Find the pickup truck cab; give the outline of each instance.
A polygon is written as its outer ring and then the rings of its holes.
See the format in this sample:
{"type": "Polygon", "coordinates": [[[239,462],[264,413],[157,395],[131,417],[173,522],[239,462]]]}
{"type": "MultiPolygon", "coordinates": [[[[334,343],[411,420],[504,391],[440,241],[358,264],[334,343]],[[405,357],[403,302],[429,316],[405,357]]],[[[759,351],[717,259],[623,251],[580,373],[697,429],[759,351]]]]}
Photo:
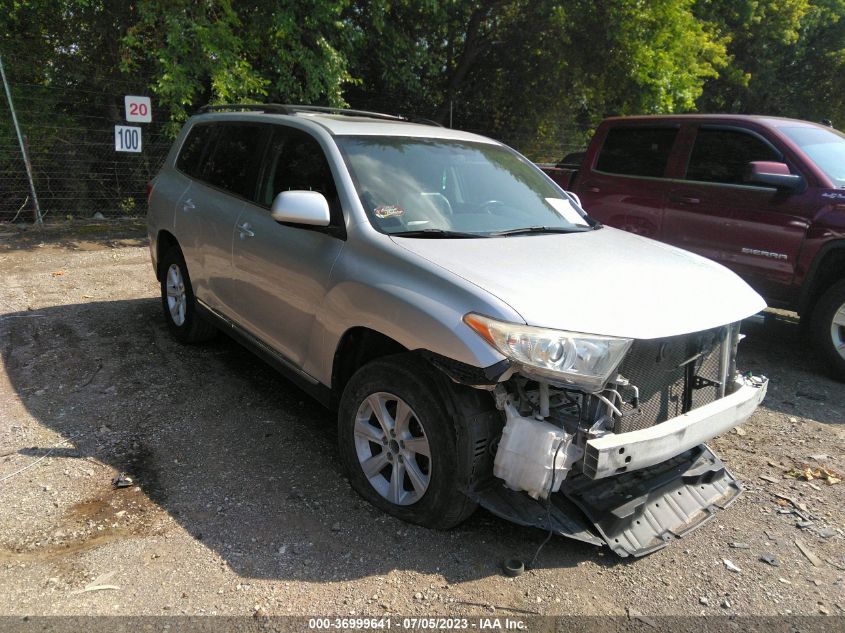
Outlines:
{"type": "Polygon", "coordinates": [[[609,118],[598,127],[578,170],[563,165],[545,170],[559,185],[577,194],[590,215],[609,225],[671,244],[707,257],[735,271],[766,299],[769,305],[797,311],[810,328],[814,341],[839,378],[845,380],[845,135],[827,126],[792,119],[741,115],[680,115],[609,118]]]}

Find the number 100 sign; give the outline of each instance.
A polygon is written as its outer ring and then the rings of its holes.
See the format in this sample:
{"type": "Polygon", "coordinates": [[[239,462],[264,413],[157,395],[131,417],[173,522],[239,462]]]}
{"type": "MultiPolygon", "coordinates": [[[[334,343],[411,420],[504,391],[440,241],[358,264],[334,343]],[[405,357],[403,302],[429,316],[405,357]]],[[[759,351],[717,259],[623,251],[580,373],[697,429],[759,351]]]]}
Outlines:
{"type": "Polygon", "coordinates": [[[115,150],[125,152],[135,152],[140,153],[142,149],[141,127],[115,125],[114,132],[115,150]]]}

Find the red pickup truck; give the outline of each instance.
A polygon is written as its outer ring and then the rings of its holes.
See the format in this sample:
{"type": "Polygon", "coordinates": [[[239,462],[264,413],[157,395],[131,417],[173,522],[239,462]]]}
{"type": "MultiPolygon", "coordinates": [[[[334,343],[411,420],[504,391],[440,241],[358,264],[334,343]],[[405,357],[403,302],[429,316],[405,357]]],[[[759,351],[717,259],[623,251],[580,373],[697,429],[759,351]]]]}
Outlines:
{"type": "Polygon", "coordinates": [[[559,185],[577,194],[587,212],[604,223],[699,253],[732,269],[765,297],[771,306],[795,310],[808,325],[815,343],[840,379],[845,380],[845,135],[827,126],[784,118],[738,115],[680,115],[609,118],[600,124],[579,166],[565,165],[543,168],[559,185]]]}

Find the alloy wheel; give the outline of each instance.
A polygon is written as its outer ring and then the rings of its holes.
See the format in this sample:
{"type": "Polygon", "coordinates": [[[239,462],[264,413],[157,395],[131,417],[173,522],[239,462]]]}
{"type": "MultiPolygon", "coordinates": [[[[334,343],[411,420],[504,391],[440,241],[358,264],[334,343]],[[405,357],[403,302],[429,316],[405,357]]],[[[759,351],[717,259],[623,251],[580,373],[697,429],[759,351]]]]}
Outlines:
{"type": "Polygon", "coordinates": [[[370,484],[380,495],[393,504],[404,506],[414,504],[422,498],[429,486],[431,475],[431,449],[423,426],[411,407],[400,397],[384,392],[370,394],[360,405],[355,418],[354,433],[355,448],[360,466],[370,484]]]}

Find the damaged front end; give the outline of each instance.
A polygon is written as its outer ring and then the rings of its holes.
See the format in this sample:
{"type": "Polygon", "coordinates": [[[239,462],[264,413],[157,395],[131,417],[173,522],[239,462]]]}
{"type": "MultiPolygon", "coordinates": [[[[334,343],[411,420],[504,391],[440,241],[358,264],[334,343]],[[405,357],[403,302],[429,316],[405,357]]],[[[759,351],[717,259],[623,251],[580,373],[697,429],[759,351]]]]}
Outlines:
{"type": "Polygon", "coordinates": [[[492,390],[505,421],[491,473],[475,481],[467,494],[492,513],[522,525],[547,529],[558,534],[594,544],[606,544],[620,556],[642,556],[693,530],[734,501],[742,491],[741,485],[704,442],[744,422],[766,396],[767,378],[738,375],[735,362],[740,323],[662,339],[636,340],[591,337],[518,326],[499,327],[498,323],[474,315],[466,322],[513,361],[513,368],[492,390]]]}

